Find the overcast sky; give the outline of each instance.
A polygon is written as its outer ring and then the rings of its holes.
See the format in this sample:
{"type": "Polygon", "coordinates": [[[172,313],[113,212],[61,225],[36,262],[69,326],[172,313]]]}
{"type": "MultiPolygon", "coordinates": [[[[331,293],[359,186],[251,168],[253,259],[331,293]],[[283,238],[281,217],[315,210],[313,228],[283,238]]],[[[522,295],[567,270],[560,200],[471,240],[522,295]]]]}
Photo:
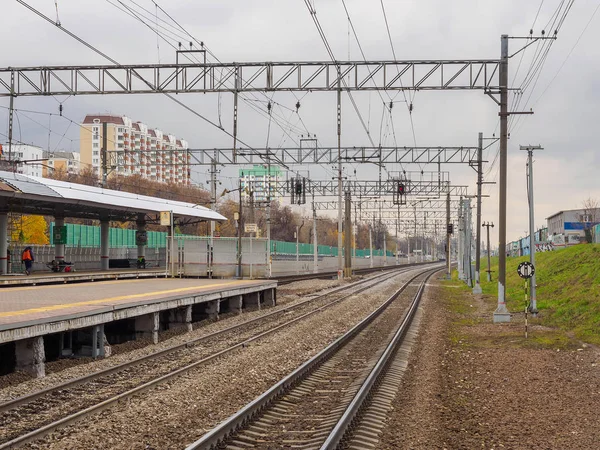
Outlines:
{"type": "MultiPolygon", "coordinates": [[[[580,208],[585,197],[600,198],[598,138],[595,131],[600,119],[600,25],[600,13],[595,15],[584,34],[580,36],[600,4],[600,0],[577,0],[573,5],[543,65],[539,78],[534,78],[523,95],[519,110],[533,108],[535,115],[521,117],[512,123],[508,151],[508,242],[526,234],[528,227],[525,168],[526,152],[519,151],[519,144],[541,144],[545,149],[535,154],[535,227],[545,226],[545,218],[558,210],[580,208]]],[[[566,6],[570,0],[452,0],[383,0],[397,59],[449,59],[500,58],[500,35],[527,36],[531,27],[538,36],[561,5],[566,6]]],[[[221,61],[278,61],[329,60],[328,55],[303,0],[162,0],[157,3],[199,41],[203,41],[221,61]]],[[[160,95],[16,98],[15,108],[57,113],[59,103],[63,101],[65,116],[79,123],[86,113],[107,112],[127,116],[186,139],[192,148],[230,147],[232,138],[160,95]]],[[[110,3],[121,6],[117,0],[104,1],[58,0],[58,14],[62,25],[122,64],[174,62],[175,52],[151,30],[110,3]]],[[[284,119],[287,134],[259,114],[252,107],[266,112],[267,99],[264,95],[248,96],[239,111],[239,137],[250,146],[295,146],[301,132],[315,133],[321,146],[337,146],[335,93],[300,93],[268,93],[276,104],[273,112],[284,119]],[[298,115],[294,109],[299,98],[301,105],[298,115]]],[[[480,91],[421,92],[414,94],[412,118],[417,146],[475,146],[480,130],[487,138],[498,132],[498,107],[480,91]]],[[[3,0],[2,13],[0,67],[11,66],[104,64],[108,62],[14,0],[3,0]]],[[[414,143],[409,115],[403,94],[353,93],[375,145],[408,146],[414,143]],[[392,115],[383,111],[383,100],[395,99],[392,115]]],[[[79,128],[61,117],[20,112],[15,125],[14,138],[54,150],[78,150],[79,128]]],[[[392,53],[379,0],[345,0],[348,10],[367,60],[392,60],[392,53]]],[[[341,0],[311,0],[337,60],[363,60],[355,39],[349,32],[348,22],[341,0]]],[[[232,94],[188,94],[177,98],[231,132],[232,126],[232,94]]],[[[346,94],[343,99],[342,146],[371,145],[346,94]]],[[[537,43],[510,60],[510,86],[519,86],[532,65],[537,43]]],[[[497,185],[484,188],[483,220],[498,223],[497,185]]],[[[447,165],[453,184],[468,184],[475,194],[475,171],[465,166],[447,165]]],[[[497,181],[497,144],[485,151],[487,181],[497,181]]],[[[346,166],[346,176],[365,179],[378,177],[376,166],[346,166]]],[[[150,24],[169,19],[148,0],[134,0],[149,10],[150,24]]],[[[29,4],[55,19],[55,6],[52,0],[28,0],[29,4]]],[[[7,98],[0,100],[0,133],[7,134],[7,98]]],[[[309,167],[311,178],[331,179],[332,168],[309,167]]],[[[236,171],[225,168],[221,174],[222,187],[232,188],[236,171]]],[[[204,183],[208,172],[202,167],[194,170],[195,181],[204,183]]],[[[510,55],[526,41],[510,40],[510,55]]],[[[437,170],[433,167],[403,166],[407,170],[437,170]]],[[[122,0],[123,4],[140,11],[132,0],[122,0]]],[[[400,165],[389,165],[387,171],[401,170],[400,165]]],[[[496,226],[492,241],[497,241],[496,226]]]]}

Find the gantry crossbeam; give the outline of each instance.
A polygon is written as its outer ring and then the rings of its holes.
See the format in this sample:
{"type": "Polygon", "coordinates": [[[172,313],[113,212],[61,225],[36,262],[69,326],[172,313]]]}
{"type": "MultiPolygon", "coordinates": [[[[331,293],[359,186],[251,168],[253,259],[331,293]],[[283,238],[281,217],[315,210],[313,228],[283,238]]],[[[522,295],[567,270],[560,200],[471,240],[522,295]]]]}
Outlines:
{"type": "Polygon", "coordinates": [[[324,61],[165,64],[56,66],[0,68],[0,96],[22,96],[167,93],[175,94],[186,93],[277,91],[335,91],[342,86],[345,91],[402,90],[469,90],[480,89],[496,91],[499,86],[498,76],[499,60],[441,60],[393,61],[347,61],[331,62],[324,61]]]}
{"type": "MultiPolygon", "coordinates": [[[[188,149],[193,158],[190,165],[208,165],[213,162],[224,165],[263,164],[270,159],[273,164],[338,164],[338,147],[332,147],[288,147],[275,149],[257,148],[249,149],[241,148],[234,151],[232,148],[206,149],[188,149]]],[[[373,163],[377,164],[396,163],[417,163],[421,164],[444,163],[474,163],[477,158],[477,147],[341,147],[341,162],[373,163]]]]}
{"type": "MultiPolygon", "coordinates": [[[[352,201],[353,208],[358,208],[362,210],[378,210],[380,209],[397,210],[399,205],[395,205],[391,200],[376,200],[374,199],[364,200],[354,197],[352,201]]],[[[408,199],[406,205],[402,205],[400,209],[412,211],[412,207],[416,205],[418,208],[434,210],[445,210],[446,206],[446,200],[412,200],[408,199]]],[[[314,203],[315,210],[329,210],[336,211],[339,206],[337,201],[319,201],[314,203]]],[[[460,202],[459,200],[451,200],[450,205],[451,211],[457,210],[460,202]]]]}

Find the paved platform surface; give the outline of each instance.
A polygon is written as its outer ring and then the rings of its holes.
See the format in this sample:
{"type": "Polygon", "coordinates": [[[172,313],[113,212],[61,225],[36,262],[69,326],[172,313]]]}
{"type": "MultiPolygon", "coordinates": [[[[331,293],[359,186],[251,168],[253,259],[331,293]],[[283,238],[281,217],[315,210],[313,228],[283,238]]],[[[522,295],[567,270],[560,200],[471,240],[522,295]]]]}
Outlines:
{"type": "Polygon", "coordinates": [[[34,272],[31,276],[21,275],[0,275],[0,288],[11,286],[51,284],[99,280],[132,278],[148,278],[160,276],[165,274],[165,269],[161,268],[149,269],[111,269],[107,271],[81,271],[67,273],[63,272],[58,273],[50,272],[34,272]]]}
{"type": "Polygon", "coordinates": [[[152,278],[154,279],[136,279],[41,286],[7,287],[0,290],[0,330],[5,330],[43,323],[49,323],[73,318],[100,314],[104,312],[196,296],[243,291],[257,291],[277,286],[275,281],[256,280],[152,278]]]}

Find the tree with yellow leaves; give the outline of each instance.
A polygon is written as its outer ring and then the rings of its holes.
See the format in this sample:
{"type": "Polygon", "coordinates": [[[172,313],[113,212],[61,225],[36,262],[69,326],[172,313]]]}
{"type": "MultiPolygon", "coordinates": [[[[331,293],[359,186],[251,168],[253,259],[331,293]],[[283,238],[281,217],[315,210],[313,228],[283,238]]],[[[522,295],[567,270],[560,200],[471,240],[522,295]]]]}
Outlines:
{"type": "Polygon", "coordinates": [[[14,242],[18,242],[26,244],[38,244],[40,245],[49,244],[49,237],[47,231],[48,228],[47,223],[43,216],[33,215],[24,215],[20,216],[12,216],[12,227],[11,240],[14,242]]]}

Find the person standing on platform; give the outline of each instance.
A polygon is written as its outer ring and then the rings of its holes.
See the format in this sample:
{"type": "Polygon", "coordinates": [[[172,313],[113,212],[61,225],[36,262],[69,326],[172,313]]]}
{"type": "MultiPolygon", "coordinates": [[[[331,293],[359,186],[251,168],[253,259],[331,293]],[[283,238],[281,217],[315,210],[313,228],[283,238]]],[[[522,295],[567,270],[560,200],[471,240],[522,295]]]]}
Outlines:
{"type": "Polygon", "coordinates": [[[34,257],[33,252],[30,246],[28,246],[23,250],[22,257],[22,261],[25,265],[25,272],[26,276],[31,274],[32,265],[34,261],[34,257]]]}

